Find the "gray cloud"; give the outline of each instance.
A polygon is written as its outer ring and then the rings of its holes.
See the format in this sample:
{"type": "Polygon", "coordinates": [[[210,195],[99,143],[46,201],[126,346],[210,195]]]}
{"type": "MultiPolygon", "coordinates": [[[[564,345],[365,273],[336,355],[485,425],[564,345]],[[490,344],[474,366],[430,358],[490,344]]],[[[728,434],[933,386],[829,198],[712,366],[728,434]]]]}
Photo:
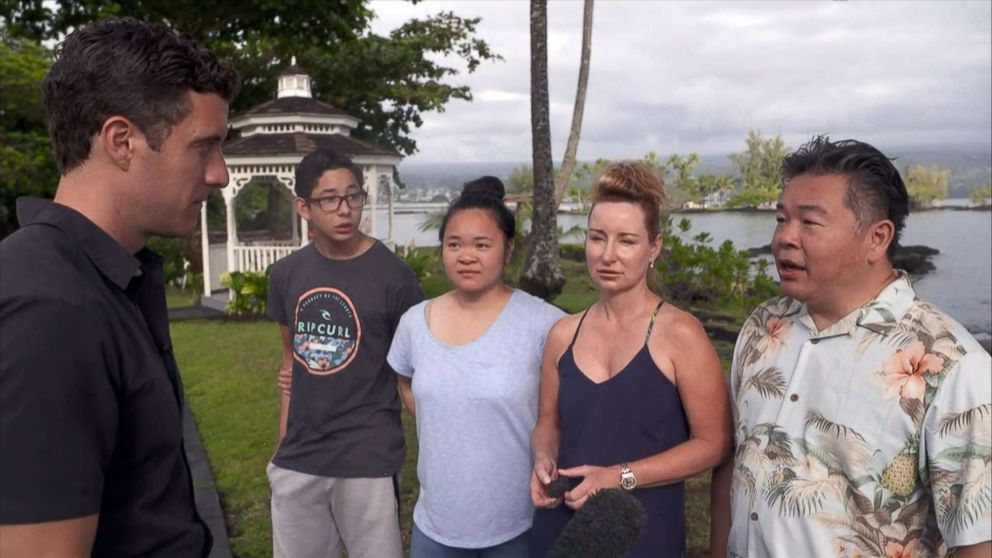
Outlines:
{"type": "MultiPolygon", "coordinates": [[[[857,137],[887,147],[989,145],[992,128],[992,4],[987,2],[879,3],[831,2],[805,3],[598,2],[596,6],[591,73],[579,157],[637,157],[651,150],[662,153],[695,151],[706,154],[739,150],[749,128],[781,135],[793,146],[815,133],[857,137]]],[[[462,74],[454,80],[472,86],[476,101],[450,103],[445,113],[426,115],[424,126],[415,133],[421,152],[409,159],[417,162],[529,160],[530,155],[529,72],[529,2],[424,2],[413,5],[378,0],[372,5],[379,17],[373,27],[383,33],[408,19],[449,9],[466,17],[481,16],[479,32],[506,61],[482,66],[473,74],[462,74]]],[[[563,153],[574,101],[581,37],[582,4],[575,1],[549,4],[549,62],[553,147],[556,159],[563,153]]]]}

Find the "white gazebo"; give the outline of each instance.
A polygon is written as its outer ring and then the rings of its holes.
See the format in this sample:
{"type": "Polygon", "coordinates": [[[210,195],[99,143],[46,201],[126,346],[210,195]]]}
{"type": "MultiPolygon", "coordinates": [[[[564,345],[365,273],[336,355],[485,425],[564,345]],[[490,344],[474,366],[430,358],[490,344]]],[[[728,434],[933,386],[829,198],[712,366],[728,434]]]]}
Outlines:
{"type": "Polygon", "coordinates": [[[291,66],[279,73],[277,97],[231,118],[230,125],[241,135],[224,143],[224,153],[230,177],[228,187],[222,190],[226,216],[226,241],[212,243],[208,232],[207,207],[205,203],[201,213],[201,235],[204,287],[203,304],[222,308],[228,299],[228,291],[220,285],[221,274],[230,271],[263,271],[270,265],[308,242],[308,224],[291,211],[291,222],[285,225],[292,231],[289,239],[257,238],[240,238],[235,211],[238,196],[248,184],[264,184],[281,190],[288,199],[294,199],[295,168],[305,155],[319,148],[331,148],[348,156],[363,169],[363,181],[369,196],[362,223],[362,230],[387,242],[392,236],[392,198],[394,170],[403,157],[391,148],[374,145],[349,136],[361,121],[353,115],[312,98],[310,76],[295,64],[295,58],[291,66]],[[389,215],[387,230],[377,230],[377,217],[384,209],[389,215]],[[380,196],[385,197],[384,207],[380,209],[380,196]]]}

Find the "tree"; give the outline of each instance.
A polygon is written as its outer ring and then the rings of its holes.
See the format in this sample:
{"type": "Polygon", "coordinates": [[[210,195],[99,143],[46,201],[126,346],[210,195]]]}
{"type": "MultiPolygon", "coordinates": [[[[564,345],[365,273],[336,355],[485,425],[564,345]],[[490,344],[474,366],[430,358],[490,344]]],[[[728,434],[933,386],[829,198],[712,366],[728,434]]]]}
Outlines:
{"type": "Polygon", "coordinates": [[[60,2],[51,7],[41,0],[20,0],[11,2],[1,24],[12,34],[36,41],[58,39],[73,28],[95,20],[115,16],[130,16],[148,21],[166,23],[188,34],[232,61],[244,79],[241,93],[232,108],[236,113],[273,97],[277,75],[294,55],[315,80],[314,97],[358,116],[363,120],[354,136],[392,147],[407,155],[418,150],[410,132],[422,124],[422,112],[441,111],[451,99],[472,100],[470,88],[443,82],[461,70],[449,63],[457,60],[471,73],[483,62],[502,59],[475,35],[478,18],[461,18],[449,12],[410,21],[382,37],[369,31],[374,15],[363,0],[274,2],[270,0],[218,0],[206,3],[193,0],[89,0],[81,2],[60,2]]]}
{"type": "Polygon", "coordinates": [[[730,159],[740,176],[742,191],[731,199],[729,205],[736,207],[743,206],[758,206],[764,203],[776,201],[781,196],[782,182],[781,166],[789,150],[780,136],[765,139],[759,131],[751,130],[746,141],[747,148],[745,152],[731,155],[730,159]]]}
{"type": "Polygon", "coordinates": [[[533,192],[534,182],[533,168],[529,165],[521,165],[511,170],[506,182],[506,187],[507,193],[517,195],[530,194],[533,192]]]}
{"type": "Polygon", "coordinates": [[[734,179],[729,175],[717,175],[710,173],[702,173],[698,178],[696,182],[696,187],[700,202],[706,207],[706,198],[711,195],[723,191],[728,191],[734,188],[734,179]]]}
{"type": "Polygon", "coordinates": [[[903,176],[910,202],[912,206],[921,207],[931,207],[936,200],[943,200],[947,196],[950,171],[941,169],[935,165],[931,166],[915,165],[911,166],[907,165],[904,170],[903,176]]]}
{"type": "Polygon", "coordinates": [[[552,300],[560,293],[565,281],[561,270],[557,242],[557,228],[554,186],[552,182],[553,168],[551,149],[547,63],[547,9],[546,0],[531,0],[530,6],[532,154],[534,178],[533,215],[531,230],[524,267],[519,283],[523,290],[547,300],[552,300]]]}
{"type": "Polygon", "coordinates": [[[583,33],[579,74],[575,102],[570,130],[560,174],[555,185],[555,207],[560,206],[564,194],[572,175],[576,160],[577,147],[581,130],[588,79],[591,50],[591,46],[593,15],[593,0],[584,0],[583,33]]]}
{"type": "Polygon", "coordinates": [[[672,201],[677,201],[679,206],[688,201],[699,201],[697,184],[698,180],[693,174],[694,170],[700,159],[697,153],[691,153],[685,156],[681,156],[677,154],[672,154],[663,166],[664,176],[668,176],[667,185],[672,201]]]}
{"type": "Polygon", "coordinates": [[[573,178],[578,186],[590,189],[594,186],[594,182],[610,162],[610,161],[604,158],[598,158],[593,163],[585,162],[578,165],[573,172],[573,178]]]}
{"type": "Polygon", "coordinates": [[[983,186],[972,191],[969,197],[972,204],[979,205],[987,205],[992,195],[992,183],[983,186]]]}
{"type": "Polygon", "coordinates": [[[40,84],[51,63],[51,52],[33,41],[13,38],[0,30],[0,112],[0,238],[16,229],[15,202],[18,196],[52,197],[59,176],[50,145],[44,109],[42,105],[40,84]]]}
{"type": "Polygon", "coordinates": [[[565,199],[566,199],[572,203],[576,211],[580,213],[588,213],[591,208],[591,193],[589,189],[579,186],[570,186],[566,191],[565,199]]]}

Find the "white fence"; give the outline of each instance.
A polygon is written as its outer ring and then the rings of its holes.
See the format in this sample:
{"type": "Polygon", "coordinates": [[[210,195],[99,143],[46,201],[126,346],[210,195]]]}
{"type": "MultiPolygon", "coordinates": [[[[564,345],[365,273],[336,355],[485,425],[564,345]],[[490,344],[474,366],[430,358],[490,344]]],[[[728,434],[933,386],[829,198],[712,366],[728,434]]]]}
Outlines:
{"type": "Polygon", "coordinates": [[[241,271],[264,272],[267,267],[282,258],[294,252],[299,247],[288,245],[252,245],[248,246],[233,246],[234,258],[236,265],[232,271],[241,271]]]}

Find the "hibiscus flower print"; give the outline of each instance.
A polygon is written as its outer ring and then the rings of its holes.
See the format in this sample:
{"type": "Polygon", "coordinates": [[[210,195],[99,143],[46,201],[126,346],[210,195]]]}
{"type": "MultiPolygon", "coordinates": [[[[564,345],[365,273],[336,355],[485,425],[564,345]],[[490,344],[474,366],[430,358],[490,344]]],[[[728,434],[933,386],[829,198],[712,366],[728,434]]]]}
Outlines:
{"type": "Polygon", "coordinates": [[[792,325],[792,320],[788,318],[770,317],[765,323],[765,335],[758,341],[757,350],[760,354],[766,355],[770,352],[774,352],[778,350],[788,337],[791,331],[792,325]]]}
{"type": "Polygon", "coordinates": [[[939,374],[944,366],[944,358],[931,353],[927,353],[924,344],[920,341],[915,341],[898,350],[887,358],[882,365],[883,378],[885,386],[885,398],[890,399],[894,397],[923,400],[927,385],[923,375],[927,373],[932,374],[939,374]]]}
{"type": "Polygon", "coordinates": [[[916,539],[913,539],[904,546],[896,541],[888,542],[885,547],[886,558],[914,558],[921,555],[919,544],[916,539]]]}

